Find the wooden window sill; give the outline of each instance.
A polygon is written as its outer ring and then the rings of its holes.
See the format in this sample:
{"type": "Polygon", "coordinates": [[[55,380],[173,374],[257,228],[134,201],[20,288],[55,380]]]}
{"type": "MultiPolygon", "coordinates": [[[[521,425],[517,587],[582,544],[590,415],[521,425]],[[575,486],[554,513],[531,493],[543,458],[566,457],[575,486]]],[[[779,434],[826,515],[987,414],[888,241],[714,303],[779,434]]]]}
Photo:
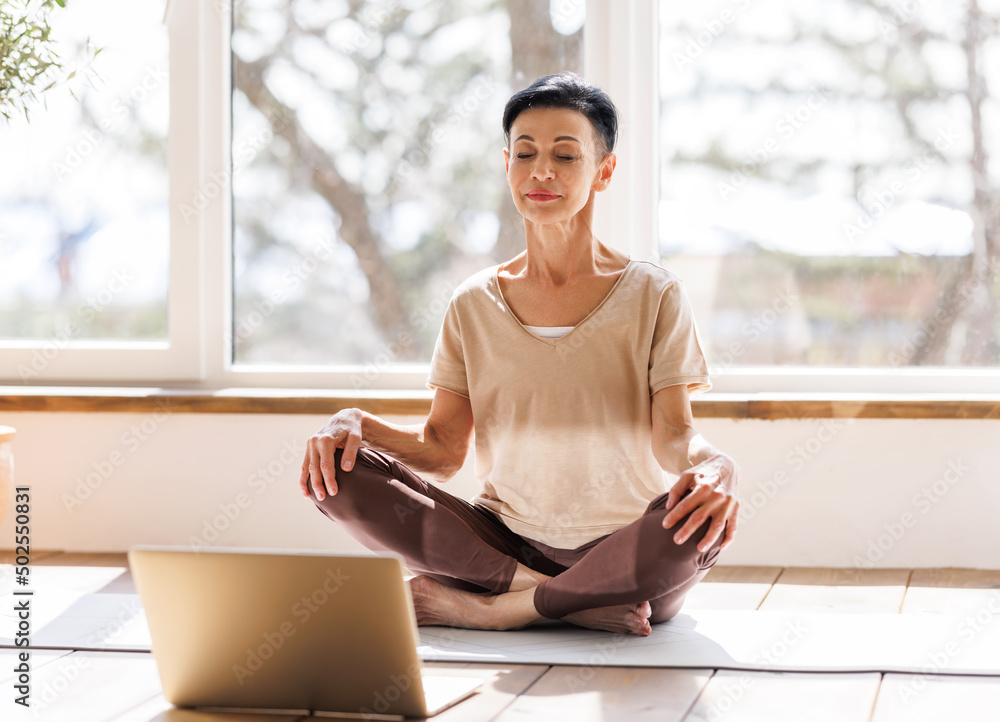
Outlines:
{"type": "MultiPolygon", "coordinates": [[[[430,409],[431,391],[377,391],[252,388],[233,388],[214,391],[113,387],[31,387],[9,386],[0,388],[0,412],[118,412],[143,413],[161,410],[184,413],[222,413],[331,414],[343,408],[359,407],[379,415],[426,415],[430,409]]],[[[815,394],[787,393],[733,394],[710,393],[692,398],[695,417],[749,419],[850,418],[946,419],[1000,419],[1000,395],[902,394],[815,394]]]]}

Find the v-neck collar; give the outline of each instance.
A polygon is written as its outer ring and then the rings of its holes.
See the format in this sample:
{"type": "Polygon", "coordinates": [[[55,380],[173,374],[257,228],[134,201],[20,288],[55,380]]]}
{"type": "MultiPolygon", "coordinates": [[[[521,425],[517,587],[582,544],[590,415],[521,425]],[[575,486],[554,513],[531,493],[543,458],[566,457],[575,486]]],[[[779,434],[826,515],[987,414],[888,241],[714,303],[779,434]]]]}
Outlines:
{"type": "Polygon", "coordinates": [[[629,261],[607,294],[587,316],[574,326],[572,330],[560,338],[552,339],[540,337],[529,331],[512,310],[503,295],[499,280],[499,269],[502,264],[498,264],[494,269],[492,279],[498,295],[503,307],[510,316],[521,328],[523,332],[533,339],[537,341],[553,347],[566,340],[572,338],[574,334],[606,305],[621,285],[625,277],[633,268],[635,261],[629,256],[629,261]]]}

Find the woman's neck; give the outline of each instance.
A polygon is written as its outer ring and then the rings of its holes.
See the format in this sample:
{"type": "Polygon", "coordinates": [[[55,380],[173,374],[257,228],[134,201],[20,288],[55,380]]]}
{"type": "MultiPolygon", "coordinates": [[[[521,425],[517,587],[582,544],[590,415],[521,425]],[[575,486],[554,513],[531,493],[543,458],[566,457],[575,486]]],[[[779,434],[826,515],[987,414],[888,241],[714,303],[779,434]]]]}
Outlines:
{"type": "Polygon", "coordinates": [[[519,257],[506,269],[510,274],[543,280],[557,286],[574,277],[593,275],[598,272],[603,257],[607,256],[607,251],[593,234],[592,226],[593,210],[592,204],[588,203],[580,212],[565,222],[553,224],[538,224],[525,218],[526,253],[519,257]]]}
{"type": "Polygon", "coordinates": [[[552,233],[548,226],[544,234],[533,234],[526,222],[526,251],[502,266],[500,271],[503,275],[525,279],[556,287],[562,286],[571,281],[619,271],[628,264],[629,258],[626,254],[603,245],[589,230],[584,236],[570,236],[552,233]]]}

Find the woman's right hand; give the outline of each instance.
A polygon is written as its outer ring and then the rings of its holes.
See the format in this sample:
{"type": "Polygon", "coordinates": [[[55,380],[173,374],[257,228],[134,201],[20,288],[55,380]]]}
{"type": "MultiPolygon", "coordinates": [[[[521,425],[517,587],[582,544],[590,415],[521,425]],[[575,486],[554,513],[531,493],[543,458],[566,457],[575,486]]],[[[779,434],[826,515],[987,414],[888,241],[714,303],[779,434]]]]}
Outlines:
{"type": "Polygon", "coordinates": [[[328,495],[332,496],[337,493],[335,453],[338,448],[344,448],[340,467],[345,471],[350,471],[355,463],[358,450],[362,442],[362,426],[363,412],[359,409],[354,408],[341,410],[330,418],[323,427],[312,436],[308,441],[300,479],[300,486],[304,496],[308,497],[310,484],[317,500],[321,501],[328,495]]]}

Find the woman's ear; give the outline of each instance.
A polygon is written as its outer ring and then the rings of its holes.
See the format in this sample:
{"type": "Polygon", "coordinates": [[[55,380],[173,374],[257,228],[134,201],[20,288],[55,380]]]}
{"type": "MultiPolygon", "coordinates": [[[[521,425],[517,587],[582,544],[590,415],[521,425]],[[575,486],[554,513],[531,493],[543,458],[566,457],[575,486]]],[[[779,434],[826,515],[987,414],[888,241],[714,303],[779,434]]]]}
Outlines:
{"type": "Polygon", "coordinates": [[[608,153],[602,160],[598,170],[597,176],[593,185],[594,190],[599,191],[603,191],[608,187],[616,165],[616,157],[614,153],[608,153]]]}

